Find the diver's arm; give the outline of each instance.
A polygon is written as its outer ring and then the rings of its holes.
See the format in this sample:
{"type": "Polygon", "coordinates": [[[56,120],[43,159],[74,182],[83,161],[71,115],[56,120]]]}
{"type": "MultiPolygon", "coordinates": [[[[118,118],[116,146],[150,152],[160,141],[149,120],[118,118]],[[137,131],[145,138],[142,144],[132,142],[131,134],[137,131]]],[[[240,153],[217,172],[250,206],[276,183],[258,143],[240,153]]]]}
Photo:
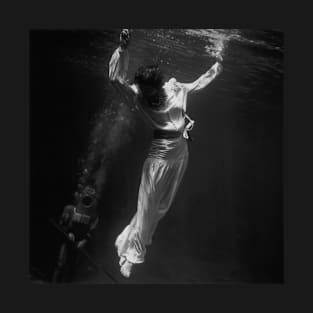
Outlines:
{"type": "Polygon", "coordinates": [[[188,83],[182,84],[185,88],[188,93],[192,93],[200,90],[204,88],[210,83],[219,75],[222,70],[222,66],[220,62],[216,62],[207,72],[200,76],[197,80],[192,83],[188,83]]]}

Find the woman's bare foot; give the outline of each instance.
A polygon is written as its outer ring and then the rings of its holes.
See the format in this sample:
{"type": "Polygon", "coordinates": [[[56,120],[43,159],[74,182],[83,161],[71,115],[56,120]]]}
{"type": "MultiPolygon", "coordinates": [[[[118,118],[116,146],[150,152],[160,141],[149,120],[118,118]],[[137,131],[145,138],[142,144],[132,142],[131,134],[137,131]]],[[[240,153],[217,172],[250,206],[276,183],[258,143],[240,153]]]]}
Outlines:
{"type": "Polygon", "coordinates": [[[119,261],[119,265],[122,266],[125,262],[127,260],[125,256],[121,256],[119,261]]]}
{"type": "Polygon", "coordinates": [[[129,278],[130,277],[133,265],[134,264],[126,260],[125,261],[122,265],[120,271],[123,276],[127,278],[129,278]]]}

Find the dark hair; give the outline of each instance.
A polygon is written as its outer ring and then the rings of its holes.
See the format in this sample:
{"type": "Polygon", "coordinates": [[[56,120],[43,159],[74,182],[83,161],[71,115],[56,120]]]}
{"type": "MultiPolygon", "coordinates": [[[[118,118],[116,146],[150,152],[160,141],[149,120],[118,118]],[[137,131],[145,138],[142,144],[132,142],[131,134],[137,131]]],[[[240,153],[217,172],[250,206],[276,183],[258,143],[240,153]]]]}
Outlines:
{"type": "Polygon", "coordinates": [[[134,83],[138,85],[143,95],[146,99],[149,105],[154,108],[159,108],[163,103],[165,96],[163,89],[162,89],[164,81],[163,75],[158,65],[154,64],[152,65],[142,66],[136,71],[134,79],[134,83]],[[154,91],[150,95],[146,95],[144,91],[146,86],[154,91]]]}

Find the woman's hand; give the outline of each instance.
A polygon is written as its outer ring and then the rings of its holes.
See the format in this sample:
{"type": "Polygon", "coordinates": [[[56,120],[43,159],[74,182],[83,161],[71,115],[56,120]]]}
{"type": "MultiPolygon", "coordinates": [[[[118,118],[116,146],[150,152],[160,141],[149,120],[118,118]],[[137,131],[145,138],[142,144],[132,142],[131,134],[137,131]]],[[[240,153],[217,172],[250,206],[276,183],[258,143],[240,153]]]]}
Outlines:
{"type": "Polygon", "coordinates": [[[120,34],[120,46],[122,49],[126,49],[129,44],[130,40],[130,31],[127,29],[123,29],[120,34]]]}

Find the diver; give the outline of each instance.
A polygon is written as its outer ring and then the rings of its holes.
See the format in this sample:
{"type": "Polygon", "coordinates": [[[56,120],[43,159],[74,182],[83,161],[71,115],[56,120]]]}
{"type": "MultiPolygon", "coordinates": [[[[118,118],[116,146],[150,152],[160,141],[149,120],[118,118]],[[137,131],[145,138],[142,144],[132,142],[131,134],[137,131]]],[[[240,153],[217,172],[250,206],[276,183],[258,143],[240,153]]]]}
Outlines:
{"type": "Polygon", "coordinates": [[[53,223],[57,230],[63,234],[64,240],[59,251],[57,265],[53,274],[52,281],[57,283],[73,281],[75,277],[77,264],[79,263],[80,257],[80,251],[84,253],[84,249],[92,237],[95,230],[99,222],[99,218],[96,209],[97,197],[97,193],[94,187],[87,185],[75,193],[75,204],[65,206],[58,224],[53,223]]]}

